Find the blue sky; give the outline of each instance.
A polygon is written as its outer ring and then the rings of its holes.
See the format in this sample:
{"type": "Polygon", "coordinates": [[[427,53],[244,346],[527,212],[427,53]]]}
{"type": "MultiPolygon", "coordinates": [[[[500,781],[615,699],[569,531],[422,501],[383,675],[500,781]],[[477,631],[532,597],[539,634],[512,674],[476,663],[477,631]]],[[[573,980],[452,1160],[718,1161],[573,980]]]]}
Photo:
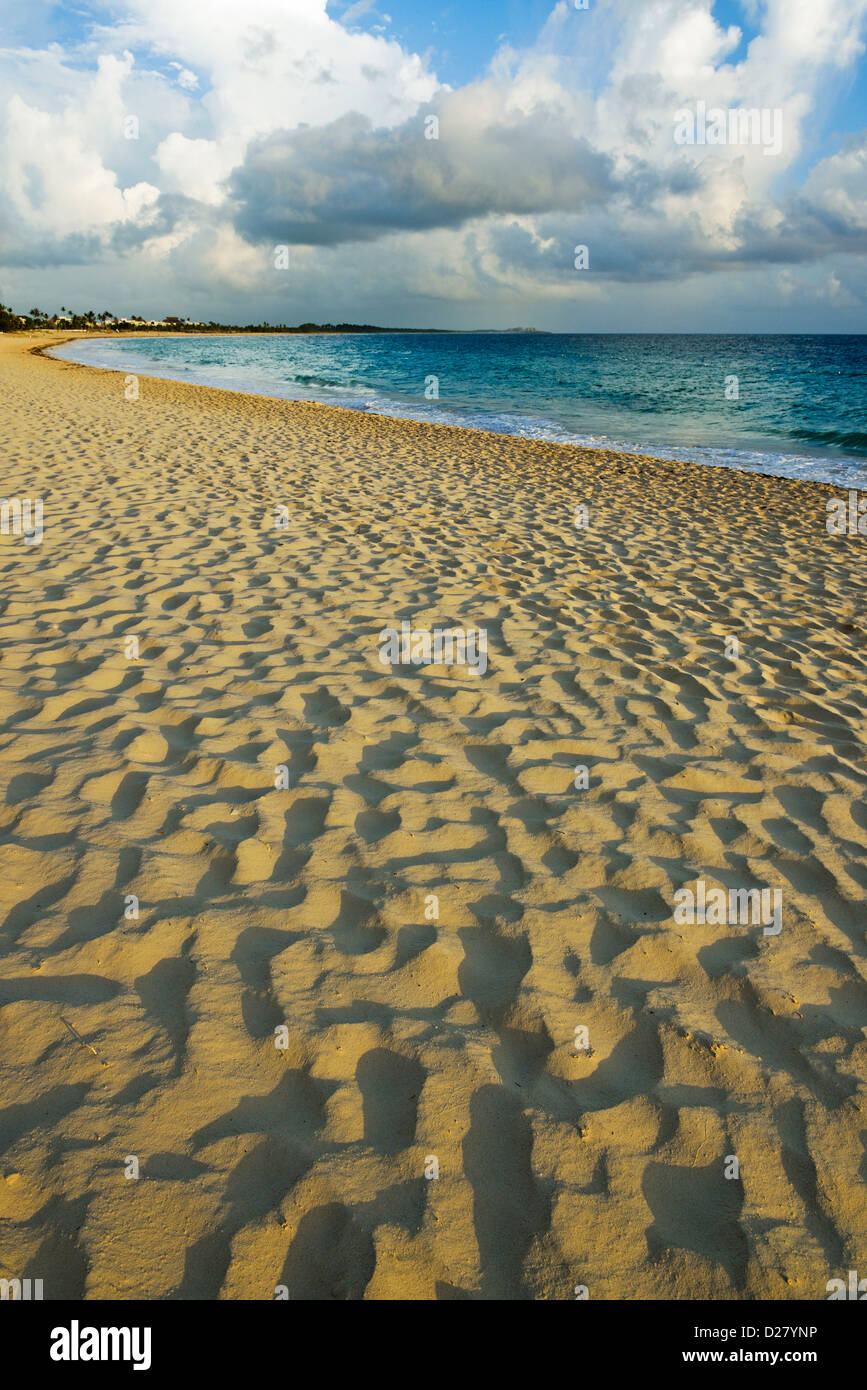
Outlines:
{"type": "Polygon", "coordinates": [[[0,211],[0,301],[101,301],[119,310],[229,318],[346,319],[451,327],[524,323],[560,329],[864,331],[867,223],[867,0],[591,0],[586,12],[563,0],[348,0],[121,0],[114,5],[0,2],[0,176],[7,197],[0,211]],[[697,104],[781,111],[786,126],[780,149],[678,146],[673,134],[675,112],[697,104]],[[291,275],[274,279],[274,247],[291,245],[291,275]],[[575,275],[574,248],[590,246],[588,273],[575,275]],[[439,120],[439,140],[424,140],[424,119],[439,120]],[[731,25],[742,30],[737,46],[726,43],[731,25]]]}
{"type": "MultiPolygon", "coordinates": [[[[517,48],[529,47],[543,27],[552,9],[551,0],[466,0],[434,6],[426,0],[395,0],[381,4],[354,0],[330,0],[328,9],[337,19],[348,14],[353,25],[372,31],[381,28],[421,53],[430,50],[441,79],[458,86],[471,81],[483,73],[494,50],[504,41],[517,48]]],[[[744,31],[744,46],[758,30],[738,0],[718,0],[713,9],[720,23],[726,26],[736,25],[744,31]]],[[[582,23],[584,12],[576,12],[573,17],[574,24],[582,23]]]]}
{"type": "MultiPolygon", "coordinates": [[[[398,0],[398,3],[373,4],[353,22],[371,31],[383,23],[383,14],[391,17],[391,23],[384,29],[410,48],[422,53],[430,52],[432,62],[442,80],[456,86],[472,81],[483,73],[499,43],[507,42],[519,48],[530,45],[544,25],[552,8],[550,0],[490,0],[486,3],[460,1],[441,5],[432,5],[424,0],[398,0]]],[[[354,0],[337,0],[328,7],[335,17],[360,11],[354,0]]],[[[580,22],[581,14],[575,14],[576,22],[580,22]]]]}

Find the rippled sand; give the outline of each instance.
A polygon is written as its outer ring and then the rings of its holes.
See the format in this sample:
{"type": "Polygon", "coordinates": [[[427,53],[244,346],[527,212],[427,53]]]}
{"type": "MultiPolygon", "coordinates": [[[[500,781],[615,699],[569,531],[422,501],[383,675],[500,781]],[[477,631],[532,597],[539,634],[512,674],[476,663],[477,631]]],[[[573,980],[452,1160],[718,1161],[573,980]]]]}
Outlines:
{"type": "Polygon", "coordinates": [[[865,890],[867,883],[865,612],[867,538],[831,538],[825,528],[828,487],[427,426],[141,378],[138,401],[125,400],[124,377],[31,355],[36,338],[0,336],[5,496],[44,498],[43,543],[0,535],[0,808],[0,1276],[43,1277],[46,1298],[273,1298],[278,1285],[293,1299],[573,1299],[583,1285],[591,1298],[824,1298],[827,1280],[867,1265],[865,890]],[[401,622],[487,629],[489,669],[383,667],[378,633],[401,622]],[[673,894],[699,879],[722,887],[782,889],[782,927],[676,924],[673,894]],[[589,506],[589,528],[573,525],[579,503],[589,506]]]}

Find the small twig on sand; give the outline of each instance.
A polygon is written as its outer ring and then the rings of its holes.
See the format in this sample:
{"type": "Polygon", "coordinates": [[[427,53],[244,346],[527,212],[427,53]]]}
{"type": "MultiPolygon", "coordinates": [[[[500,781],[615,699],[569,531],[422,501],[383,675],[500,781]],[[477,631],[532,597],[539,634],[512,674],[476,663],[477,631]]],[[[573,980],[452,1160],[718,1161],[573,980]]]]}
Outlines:
{"type": "Polygon", "coordinates": [[[104,1061],[94,1047],[86,1041],[74,1027],[61,1014],[59,1016],[61,1020],[76,1039],[84,1046],[93,1053],[103,1067],[107,1067],[108,1063],[104,1061]]]}

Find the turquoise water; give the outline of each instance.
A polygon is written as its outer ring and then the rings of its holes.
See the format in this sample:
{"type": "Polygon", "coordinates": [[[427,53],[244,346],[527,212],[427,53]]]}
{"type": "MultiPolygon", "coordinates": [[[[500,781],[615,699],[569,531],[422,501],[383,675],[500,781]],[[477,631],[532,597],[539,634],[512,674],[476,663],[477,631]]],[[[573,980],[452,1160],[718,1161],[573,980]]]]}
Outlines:
{"type": "Polygon", "coordinates": [[[362,335],[229,335],[79,340],[56,350],[56,355],[92,365],[295,400],[313,400],[352,409],[592,447],[609,448],[867,488],[867,336],[832,336],[437,334],[362,335]]]}

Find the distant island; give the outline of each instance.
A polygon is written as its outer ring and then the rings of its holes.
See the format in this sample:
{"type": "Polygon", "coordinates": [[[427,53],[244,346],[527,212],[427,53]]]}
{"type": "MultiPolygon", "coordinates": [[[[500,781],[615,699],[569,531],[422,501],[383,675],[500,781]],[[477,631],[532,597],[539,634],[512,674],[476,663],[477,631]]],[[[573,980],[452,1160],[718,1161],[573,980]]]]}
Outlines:
{"type": "Polygon", "coordinates": [[[49,312],[33,306],[26,315],[17,313],[10,307],[0,304],[0,331],[6,332],[39,330],[114,331],[193,333],[275,333],[299,334],[320,333],[425,333],[538,334],[546,331],[533,328],[455,330],[427,328],[394,328],[367,324],[333,323],[320,324],[309,322],[297,325],[263,323],[259,324],[226,324],[213,321],[195,321],[175,315],[168,315],[161,319],[147,319],[139,315],[117,316],[108,310],[77,313],[64,306],[57,312],[49,312]]]}

